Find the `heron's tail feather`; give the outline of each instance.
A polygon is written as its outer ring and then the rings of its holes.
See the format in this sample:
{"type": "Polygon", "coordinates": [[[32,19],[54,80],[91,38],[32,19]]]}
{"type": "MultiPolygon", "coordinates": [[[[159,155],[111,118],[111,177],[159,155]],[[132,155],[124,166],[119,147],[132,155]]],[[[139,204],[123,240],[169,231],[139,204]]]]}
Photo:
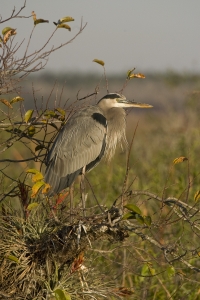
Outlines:
{"type": "Polygon", "coordinates": [[[50,184],[51,187],[47,195],[49,196],[49,197],[57,194],[68,187],[72,186],[71,185],[78,176],[79,174],[80,176],[82,168],[77,171],[64,177],[60,177],[59,174],[54,173],[52,170],[50,171],[47,166],[47,169],[45,175],[45,182],[50,184]]]}

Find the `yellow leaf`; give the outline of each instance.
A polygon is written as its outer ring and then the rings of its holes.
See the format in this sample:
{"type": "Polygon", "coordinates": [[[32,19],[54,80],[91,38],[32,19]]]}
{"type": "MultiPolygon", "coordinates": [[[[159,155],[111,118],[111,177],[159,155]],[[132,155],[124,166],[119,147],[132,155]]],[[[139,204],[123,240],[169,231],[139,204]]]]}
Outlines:
{"type": "Polygon", "coordinates": [[[10,101],[11,104],[14,103],[21,101],[25,101],[23,100],[25,99],[19,96],[15,97],[10,101]]]}
{"type": "Polygon", "coordinates": [[[35,133],[35,125],[34,127],[33,125],[29,127],[28,130],[28,134],[29,136],[33,136],[35,133]]]}
{"type": "Polygon", "coordinates": [[[44,188],[42,190],[42,194],[47,194],[51,186],[47,183],[46,183],[44,188]]]}
{"type": "Polygon", "coordinates": [[[173,164],[177,164],[187,160],[189,159],[183,156],[180,157],[176,158],[175,158],[173,162],[173,164]]]}
{"type": "Polygon", "coordinates": [[[194,198],[195,202],[199,202],[200,198],[200,190],[199,190],[195,193],[194,198]]]}
{"type": "Polygon", "coordinates": [[[68,16],[61,18],[58,23],[60,22],[61,23],[69,22],[74,21],[74,18],[70,17],[71,16],[68,16]]]}
{"type": "Polygon", "coordinates": [[[36,174],[40,172],[36,169],[29,169],[25,172],[27,173],[36,174]]]}
{"type": "Polygon", "coordinates": [[[34,111],[35,110],[28,110],[25,114],[24,119],[27,124],[31,118],[34,111]]]}
{"type": "Polygon", "coordinates": [[[44,116],[55,117],[55,115],[56,115],[54,111],[49,110],[45,112],[44,115],[44,116]]]}
{"type": "Polygon", "coordinates": [[[4,104],[8,107],[12,109],[13,108],[9,101],[8,101],[5,99],[0,99],[0,103],[1,102],[4,104]]]}
{"type": "Polygon", "coordinates": [[[62,121],[63,123],[65,121],[65,117],[63,116],[58,116],[58,120],[62,121]]]}
{"type": "Polygon", "coordinates": [[[12,261],[17,262],[15,263],[19,264],[19,260],[16,256],[12,255],[9,255],[5,257],[12,261]]]}
{"type": "Polygon", "coordinates": [[[105,64],[103,60],[95,59],[92,61],[95,62],[103,66],[105,65],[105,64]]]}
{"type": "Polygon", "coordinates": [[[35,202],[34,202],[30,204],[29,204],[27,208],[27,210],[31,210],[36,208],[37,206],[38,208],[39,203],[35,202]]]}
{"type": "Polygon", "coordinates": [[[35,182],[42,180],[44,178],[42,174],[43,173],[37,172],[36,174],[32,176],[32,181],[35,182]]]}
{"type": "Polygon", "coordinates": [[[57,111],[62,115],[65,116],[66,113],[65,110],[62,109],[58,107],[59,108],[54,109],[57,111]]]}
{"type": "Polygon", "coordinates": [[[45,183],[44,181],[39,181],[35,183],[32,187],[32,191],[31,198],[34,198],[39,191],[42,187],[43,185],[44,187],[45,183]]]}
{"type": "Polygon", "coordinates": [[[155,275],[156,272],[154,268],[149,267],[149,272],[150,270],[151,275],[155,275]]]}
{"type": "Polygon", "coordinates": [[[136,73],[138,74],[130,74],[129,76],[130,80],[132,78],[140,78],[144,79],[145,77],[145,75],[141,73],[136,73]]]}
{"type": "Polygon", "coordinates": [[[70,294],[68,294],[65,290],[59,289],[55,289],[57,290],[54,290],[55,295],[55,299],[58,300],[71,300],[71,298],[70,294]]]}
{"type": "Polygon", "coordinates": [[[70,31],[71,31],[71,27],[67,24],[59,24],[58,23],[57,28],[61,28],[68,29],[70,31]]]}

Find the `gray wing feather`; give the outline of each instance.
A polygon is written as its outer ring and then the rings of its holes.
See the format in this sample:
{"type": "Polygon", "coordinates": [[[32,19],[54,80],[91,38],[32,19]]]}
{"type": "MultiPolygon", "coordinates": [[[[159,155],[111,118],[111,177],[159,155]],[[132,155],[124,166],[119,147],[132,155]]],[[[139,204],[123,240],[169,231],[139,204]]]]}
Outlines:
{"type": "Polygon", "coordinates": [[[51,185],[53,190],[57,193],[70,185],[81,172],[82,168],[88,165],[87,170],[89,170],[99,162],[104,153],[105,147],[106,125],[106,120],[99,108],[94,106],[90,106],[85,109],[81,110],[73,115],[59,133],[48,155],[46,163],[47,167],[45,177],[45,181],[51,185]]]}

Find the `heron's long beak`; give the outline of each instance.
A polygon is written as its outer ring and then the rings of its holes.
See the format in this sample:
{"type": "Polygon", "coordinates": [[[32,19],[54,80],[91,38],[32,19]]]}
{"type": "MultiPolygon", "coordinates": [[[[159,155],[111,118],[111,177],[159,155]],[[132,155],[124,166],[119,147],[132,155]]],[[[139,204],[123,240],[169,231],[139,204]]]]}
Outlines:
{"type": "Polygon", "coordinates": [[[153,106],[148,104],[142,103],[140,103],[133,101],[121,98],[122,99],[118,98],[117,101],[118,107],[125,107],[123,108],[130,107],[146,108],[152,108],[153,106]]]}

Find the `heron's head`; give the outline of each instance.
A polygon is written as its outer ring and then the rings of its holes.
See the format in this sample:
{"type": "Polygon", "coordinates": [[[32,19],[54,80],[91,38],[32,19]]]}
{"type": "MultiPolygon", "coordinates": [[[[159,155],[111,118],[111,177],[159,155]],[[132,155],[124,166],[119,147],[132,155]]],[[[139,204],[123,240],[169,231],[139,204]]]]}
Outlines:
{"type": "Polygon", "coordinates": [[[109,93],[99,100],[98,105],[100,108],[104,109],[108,108],[107,109],[115,107],[124,108],[133,107],[146,108],[150,108],[153,106],[148,104],[142,103],[138,103],[134,101],[126,99],[127,98],[123,95],[116,93],[109,93]]]}

